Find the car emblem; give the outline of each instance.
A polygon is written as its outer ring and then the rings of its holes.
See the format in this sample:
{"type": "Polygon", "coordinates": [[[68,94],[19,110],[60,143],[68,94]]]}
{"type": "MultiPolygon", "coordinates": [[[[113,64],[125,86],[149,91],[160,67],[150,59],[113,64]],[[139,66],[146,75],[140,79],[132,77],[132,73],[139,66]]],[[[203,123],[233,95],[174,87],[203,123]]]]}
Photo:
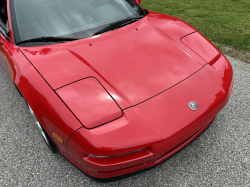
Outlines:
{"type": "Polygon", "coordinates": [[[194,111],[198,109],[198,106],[196,102],[192,101],[188,103],[188,106],[194,111]]]}

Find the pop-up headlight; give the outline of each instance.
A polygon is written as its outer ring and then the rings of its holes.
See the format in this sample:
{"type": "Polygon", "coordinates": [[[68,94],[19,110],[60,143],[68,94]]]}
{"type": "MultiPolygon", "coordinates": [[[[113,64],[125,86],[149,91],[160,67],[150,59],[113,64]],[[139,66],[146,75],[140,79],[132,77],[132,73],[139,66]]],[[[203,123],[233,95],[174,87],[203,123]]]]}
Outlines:
{"type": "Polygon", "coordinates": [[[219,51],[205,38],[200,34],[198,32],[194,32],[182,38],[181,39],[182,43],[183,43],[191,49],[208,63],[211,65],[217,61],[219,59],[220,55],[219,51]]]}
{"type": "Polygon", "coordinates": [[[55,91],[58,95],[71,111],[85,127],[89,129],[94,128],[103,124],[107,123],[120,117],[123,115],[123,112],[110,95],[98,81],[97,79],[93,78],[88,78],[81,80],[68,85],[55,91]]]}

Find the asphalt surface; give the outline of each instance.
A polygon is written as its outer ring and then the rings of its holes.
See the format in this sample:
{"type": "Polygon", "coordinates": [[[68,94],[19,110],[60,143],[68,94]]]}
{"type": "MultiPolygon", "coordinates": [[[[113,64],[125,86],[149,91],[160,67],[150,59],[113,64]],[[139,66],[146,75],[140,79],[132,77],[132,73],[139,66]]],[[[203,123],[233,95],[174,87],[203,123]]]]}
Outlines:
{"type": "Polygon", "coordinates": [[[86,186],[90,187],[95,186],[197,186],[250,186],[250,64],[238,60],[227,56],[233,67],[234,71],[234,88],[229,102],[219,114],[213,124],[201,135],[194,141],[182,150],[161,164],[149,170],[116,181],[105,183],[96,182],[81,172],[67,161],[60,153],[52,154],[45,144],[29,114],[24,101],[11,82],[2,68],[0,66],[0,186],[86,186]]]}

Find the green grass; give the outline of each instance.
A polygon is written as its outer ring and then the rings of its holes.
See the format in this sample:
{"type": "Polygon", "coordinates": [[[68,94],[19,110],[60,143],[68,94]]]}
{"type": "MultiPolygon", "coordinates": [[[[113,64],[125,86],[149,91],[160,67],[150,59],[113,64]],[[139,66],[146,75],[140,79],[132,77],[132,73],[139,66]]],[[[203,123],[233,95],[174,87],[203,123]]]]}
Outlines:
{"type": "Polygon", "coordinates": [[[179,18],[187,22],[196,28],[210,40],[213,42],[220,48],[226,47],[231,49],[228,51],[234,50],[238,51],[242,53],[246,53],[250,51],[250,0],[142,0],[141,6],[146,9],[174,16],[179,18]]]}

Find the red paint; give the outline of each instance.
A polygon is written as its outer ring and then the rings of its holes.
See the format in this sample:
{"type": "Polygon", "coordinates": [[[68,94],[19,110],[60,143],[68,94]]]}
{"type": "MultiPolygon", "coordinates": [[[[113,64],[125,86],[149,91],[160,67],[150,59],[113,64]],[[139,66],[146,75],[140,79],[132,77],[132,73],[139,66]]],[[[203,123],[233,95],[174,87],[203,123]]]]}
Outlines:
{"type": "Polygon", "coordinates": [[[181,41],[185,44],[191,49],[195,52],[208,63],[211,65],[220,57],[220,54],[218,50],[212,45],[211,46],[211,42],[205,39],[202,35],[197,32],[190,34],[182,38],[181,41]]]}
{"type": "Polygon", "coordinates": [[[62,100],[69,108],[73,114],[77,117],[84,126],[89,129],[94,128],[103,124],[107,123],[120,117],[123,115],[123,112],[108,93],[96,79],[92,77],[90,77],[71,84],[57,90],[55,91],[62,100]]]}
{"type": "Polygon", "coordinates": [[[141,0],[135,0],[135,1],[139,6],[141,1],[141,0]]]}
{"type": "MultiPolygon", "coordinates": [[[[223,55],[205,38],[191,26],[177,18],[153,12],[149,12],[145,18],[121,28],[96,36],[75,41],[51,45],[35,47],[19,47],[0,36],[1,52],[0,61],[5,70],[21,92],[33,110],[46,131],[54,141],[63,155],[83,171],[95,177],[103,178],[112,177],[129,173],[155,165],[172,155],[190,142],[209,126],[218,112],[226,105],[232,90],[232,67],[223,55]],[[188,106],[189,101],[196,101],[200,109],[192,111],[188,106]],[[51,135],[52,131],[63,139],[64,144],[59,143],[51,135]],[[100,156],[112,156],[104,159],[88,157],[89,154],[100,156]],[[113,156],[137,150],[142,148],[146,149],[117,157],[113,156]]],[[[9,20],[11,38],[14,42],[11,20],[9,20]]],[[[8,5],[8,14],[10,18],[10,10],[8,5]]]]}
{"type": "Polygon", "coordinates": [[[232,85],[232,68],[226,59],[222,56],[216,63],[220,63],[222,67],[215,69],[209,65],[207,65],[194,75],[174,87],[151,99],[137,106],[128,109],[124,111],[124,116],[117,120],[90,131],[83,128],[74,133],[69,142],[68,146],[69,154],[68,158],[85,172],[96,177],[112,177],[128,173],[152,166],[164,160],[175,153],[200,134],[206,128],[228,101],[231,92],[230,88],[232,85]],[[95,155],[103,155],[101,156],[115,155],[135,150],[145,147],[150,154],[140,153],[146,156],[143,159],[135,154],[117,158],[112,162],[112,158],[104,159],[94,159],[87,157],[88,153],[95,155]],[[187,104],[192,100],[196,101],[199,107],[198,111],[191,111],[187,104]],[[228,77],[229,82],[225,81],[223,86],[221,83],[219,77],[228,77]],[[127,160],[132,161],[127,164],[127,160]],[[137,167],[135,167],[139,164],[143,164],[137,167]],[[226,86],[227,90],[223,90],[226,86]],[[105,163],[110,161],[110,164],[105,163]],[[98,171],[97,173],[92,171],[98,171]]]}
{"type": "MultiPolygon", "coordinates": [[[[124,109],[132,105],[135,105],[165,90],[181,81],[197,71],[205,64],[204,60],[194,53],[192,50],[188,51],[180,41],[180,34],[177,41],[150,22],[154,19],[150,15],[134,23],[122,28],[102,34],[98,36],[62,44],[48,46],[20,48],[30,61],[43,76],[54,90],[62,86],[89,76],[94,76],[103,84],[106,89],[112,88],[111,95],[116,98],[119,105],[124,109]],[[93,45],[91,48],[89,45],[90,41],[93,45]],[[138,32],[134,29],[139,28],[138,32]]],[[[177,25],[183,26],[177,21],[177,25]]],[[[170,25],[175,24],[171,22],[170,25]]]]}

